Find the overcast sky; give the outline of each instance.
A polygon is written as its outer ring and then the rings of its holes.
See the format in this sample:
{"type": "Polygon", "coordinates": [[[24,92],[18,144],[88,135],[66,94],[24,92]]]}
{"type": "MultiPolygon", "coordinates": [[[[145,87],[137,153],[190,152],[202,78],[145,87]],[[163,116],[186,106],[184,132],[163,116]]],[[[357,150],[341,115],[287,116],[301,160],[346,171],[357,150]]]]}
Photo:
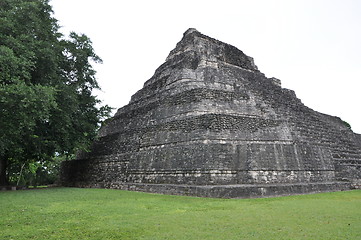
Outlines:
{"type": "Polygon", "coordinates": [[[182,38],[183,32],[192,27],[204,34],[235,46],[254,59],[257,66],[266,76],[279,78],[282,82],[282,87],[294,90],[305,105],[317,111],[339,117],[351,124],[353,130],[361,134],[361,49],[361,1],[355,0],[219,0],[183,0],[179,1],[163,0],[134,0],[130,1],[108,0],[51,0],[51,4],[64,34],[74,31],[78,33],[85,33],[92,41],[96,52],[105,62],[101,65],[96,65],[97,78],[103,92],[97,93],[103,102],[117,109],[127,104],[134,93],[142,87],[144,82],[152,76],[156,68],[162,64],[169,53],[182,38]]]}

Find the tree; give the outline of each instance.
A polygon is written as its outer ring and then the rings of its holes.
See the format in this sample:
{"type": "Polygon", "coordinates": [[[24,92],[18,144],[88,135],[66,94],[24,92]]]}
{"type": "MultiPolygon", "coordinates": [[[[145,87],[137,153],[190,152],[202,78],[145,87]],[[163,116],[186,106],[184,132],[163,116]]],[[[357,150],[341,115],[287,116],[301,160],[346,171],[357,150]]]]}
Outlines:
{"type": "Polygon", "coordinates": [[[56,19],[52,18],[52,10],[48,0],[0,0],[0,185],[7,185],[10,174],[9,169],[14,173],[20,173],[23,166],[50,161],[55,154],[69,156],[81,149],[86,149],[96,135],[96,131],[102,118],[107,117],[111,109],[107,106],[97,107],[100,102],[92,93],[93,89],[99,89],[95,76],[95,71],[90,63],[101,63],[101,59],[95,54],[90,40],[87,36],[71,33],[69,38],[65,38],[59,31],[56,19]]]}

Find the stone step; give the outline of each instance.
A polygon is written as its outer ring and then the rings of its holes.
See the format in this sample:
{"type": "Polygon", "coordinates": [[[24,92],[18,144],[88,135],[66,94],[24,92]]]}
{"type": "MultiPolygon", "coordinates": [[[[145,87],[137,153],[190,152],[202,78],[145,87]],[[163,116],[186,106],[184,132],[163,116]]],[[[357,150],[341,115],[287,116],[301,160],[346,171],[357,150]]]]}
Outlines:
{"type": "Polygon", "coordinates": [[[340,165],[346,165],[361,166],[361,159],[335,159],[335,162],[340,165]]]}
{"type": "Polygon", "coordinates": [[[221,198],[251,198],[266,197],[285,196],[297,194],[319,193],[320,192],[338,191],[351,190],[352,188],[351,183],[347,182],[314,182],[312,183],[277,184],[247,184],[225,185],[187,185],[165,184],[128,183],[113,183],[109,187],[118,189],[136,191],[156,193],[171,195],[182,195],[202,197],[221,198]]]}

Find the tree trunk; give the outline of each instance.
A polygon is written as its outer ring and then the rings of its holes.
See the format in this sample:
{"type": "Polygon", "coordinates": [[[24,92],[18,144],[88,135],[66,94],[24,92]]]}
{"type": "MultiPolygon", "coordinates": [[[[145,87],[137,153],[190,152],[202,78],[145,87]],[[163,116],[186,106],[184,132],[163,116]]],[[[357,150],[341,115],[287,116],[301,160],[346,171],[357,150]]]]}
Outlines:
{"type": "Polygon", "coordinates": [[[0,155],[0,186],[4,186],[8,185],[8,181],[6,173],[7,167],[7,158],[3,156],[1,157],[0,155]]]}

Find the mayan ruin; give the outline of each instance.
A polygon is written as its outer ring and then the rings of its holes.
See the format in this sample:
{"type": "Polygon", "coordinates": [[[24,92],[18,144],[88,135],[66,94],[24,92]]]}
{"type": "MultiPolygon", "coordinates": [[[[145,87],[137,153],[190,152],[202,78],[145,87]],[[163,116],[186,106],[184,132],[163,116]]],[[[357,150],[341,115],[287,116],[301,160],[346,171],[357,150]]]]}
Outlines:
{"type": "Polygon", "coordinates": [[[99,133],[98,140],[94,142],[89,152],[80,153],[76,160],[62,162],[60,182],[65,186],[110,188],[158,193],[206,197],[237,198],[260,197],[347,190],[359,188],[361,184],[361,135],[353,132],[340,118],[317,112],[304,105],[292,90],[282,88],[280,79],[268,78],[256,66],[253,59],[235,47],[202,34],[194,29],[188,29],[181,40],[170,53],[166,60],[144,84],[143,88],[133,95],[128,105],[119,109],[115,115],[104,123],[99,133]]]}

